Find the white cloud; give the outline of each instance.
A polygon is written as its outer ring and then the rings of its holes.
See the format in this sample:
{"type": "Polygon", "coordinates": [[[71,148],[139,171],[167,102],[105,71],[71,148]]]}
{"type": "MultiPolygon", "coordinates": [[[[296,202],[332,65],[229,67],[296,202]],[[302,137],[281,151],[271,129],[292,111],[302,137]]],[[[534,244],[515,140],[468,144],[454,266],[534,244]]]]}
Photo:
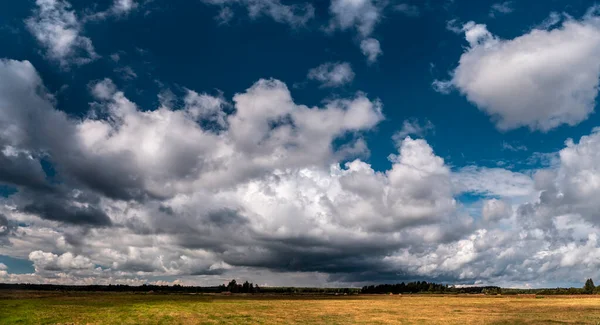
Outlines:
{"type": "Polygon", "coordinates": [[[233,18],[234,14],[232,8],[238,6],[247,8],[248,16],[252,19],[256,19],[265,16],[272,18],[275,22],[288,24],[293,27],[298,27],[306,25],[314,16],[315,8],[309,3],[305,3],[289,5],[284,4],[279,0],[203,0],[204,3],[222,7],[216,19],[222,23],[227,23],[233,18]]]}
{"type": "Polygon", "coordinates": [[[559,23],[560,23],[563,18],[563,16],[568,19],[570,17],[569,16],[565,14],[561,15],[561,14],[555,12],[551,12],[547,18],[534,28],[535,29],[546,30],[551,28],[555,26],[559,23]]]}
{"type": "Polygon", "coordinates": [[[559,28],[544,30],[535,29],[526,34],[511,40],[503,40],[490,33],[485,25],[469,22],[462,27],[470,46],[460,59],[458,67],[452,72],[452,80],[445,82],[434,81],[434,87],[443,92],[447,91],[450,84],[457,89],[481,110],[490,115],[500,130],[507,130],[525,126],[533,130],[547,131],[564,124],[572,126],[586,119],[593,110],[598,90],[598,79],[600,75],[600,63],[596,58],[600,53],[600,18],[589,13],[580,21],[569,19],[563,22],[559,28]]]}
{"type": "Polygon", "coordinates": [[[114,0],[110,7],[103,11],[94,12],[90,14],[84,16],[82,20],[85,22],[92,21],[98,21],[106,19],[112,17],[123,17],[128,15],[139,7],[139,3],[135,0],[114,0]]]}
{"type": "Polygon", "coordinates": [[[226,115],[223,108],[229,104],[221,97],[216,97],[205,94],[198,94],[197,92],[188,89],[184,101],[186,110],[194,120],[200,121],[202,120],[216,123],[220,127],[227,127],[226,115]]]}
{"type": "Polygon", "coordinates": [[[452,175],[452,180],[456,190],[460,193],[467,192],[487,196],[495,196],[512,198],[517,197],[529,197],[536,194],[532,178],[524,174],[515,172],[500,168],[489,168],[473,166],[467,166],[460,169],[452,175]]]}
{"type": "MultiPolygon", "coordinates": [[[[91,107],[103,113],[75,119],[57,110],[30,62],[1,60],[0,67],[0,128],[0,180],[20,188],[18,193],[0,200],[0,227],[12,227],[1,234],[10,245],[0,245],[0,254],[30,260],[36,271],[30,274],[13,274],[1,269],[1,282],[92,283],[145,283],[169,277],[168,282],[210,285],[232,277],[277,284],[332,285],[359,285],[403,274],[408,277],[437,278],[448,282],[517,285],[527,282],[537,287],[557,281],[577,282],[586,277],[598,277],[598,212],[600,135],[597,130],[577,142],[568,141],[552,167],[538,171],[532,176],[503,169],[471,166],[453,171],[425,140],[406,137],[397,142],[397,152],[389,157],[391,167],[380,172],[355,155],[368,149],[361,133],[373,129],[383,118],[381,104],[361,93],[325,102],[321,107],[310,107],[296,103],[284,82],[270,79],[260,80],[229,100],[188,89],[181,100],[163,100],[155,110],[141,109],[107,78],[89,86],[97,101],[91,107]],[[39,162],[41,156],[53,164],[62,182],[58,185],[47,183],[39,162]],[[454,198],[465,192],[485,198],[465,207],[454,198]],[[476,209],[481,219],[467,214],[476,209]]],[[[417,133],[428,126],[411,121],[403,131],[417,133]]]]}
{"type": "Polygon", "coordinates": [[[376,59],[383,53],[381,49],[379,41],[373,38],[368,38],[361,41],[360,46],[362,52],[367,58],[367,60],[370,64],[378,60],[376,59]]]}
{"type": "Polygon", "coordinates": [[[510,1],[504,1],[506,2],[495,3],[492,5],[489,14],[489,16],[493,18],[499,15],[500,14],[508,14],[513,12],[514,11],[513,7],[513,3],[510,1]]]}
{"type": "Polygon", "coordinates": [[[404,120],[401,130],[397,131],[393,136],[394,141],[398,142],[398,143],[405,139],[407,136],[411,135],[419,137],[423,137],[427,133],[434,130],[435,127],[431,121],[427,120],[421,125],[418,120],[415,119],[411,120],[404,120]]]}
{"type": "Polygon", "coordinates": [[[528,150],[527,146],[523,145],[511,145],[510,143],[504,142],[502,144],[502,148],[505,150],[514,151],[512,152],[521,151],[526,151],[528,150]]]}
{"type": "Polygon", "coordinates": [[[512,213],[512,209],[510,205],[503,201],[496,199],[485,200],[482,210],[482,215],[485,221],[495,221],[510,217],[512,213]]]}
{"type": "MultiPolygon", "coordinates": [[[[104,281],[112,276],[124,280],[137,274],[162,275],[220,274],[240,266],[274,268],[283,263],[289,271],[328,270],[318,262],[322,258],[344,261],[346,254],[364,256],[363,248],[380,251],[422,240],[433,242],[458,236],[465,231],[447,225],[458,217],[452,193],[449,169],[425,141],[408,138],[398,143],[398,155],[390,157],[393,167],[385,172],[376,172],[365,162],[356,159],[340,166],[339,161],[348,160],[347,153],[366,148],[358,133],[371,129],[383,119],[381,104],[359,93],[350,98],[330,100],[320,108],[295,104],[285,84],[276,80],[261,80],[233,97],[233,113],[223,114],[228,104],[222,99],[188,90],[181,108],[162,106],[152,111],[139,110],[108,78],[91,85],[90,90],[98,101],[93,107],[102,110],[106,120],[91,116],[81,120],[58,113],[40,92],[35,106],[26,101],[42,83],[29,62],[7,61],[0,71],[3,80],[10,77],[11,83],[0,83],[0,100],[11,109],[2,111],[0,123],[6,131],[0,134],[1,143],[9,141],[15,152],[27,148],[32,154],[43,149],[66,181],[62,186],[68,188],[58,207],[39,197],[33,203],[27,186],[1,206],[1,212],[16,220],[27,220],[24,237],[11,235],[11,254],[27,255],[36,268],[35,276],[52,278],[64,273],[64,281],[104,281]],[[27,139],[27,127],[37,123],[26,119],[33,109],[49,128],[37,128],[37,137],[27,139]],[[331,143],[347,134],[354,135],[338,150],[331,143]],[[291,266],[287,260],[290,256],[307,262],[291,266]],[[79,228],[86,219],[101,227],[79,228]],[[211,121],[219,125],[218,131],[206,124],[211,121]],[[111,222],[99,219],[104,212],[111,222]],[[62,130],[58,134],[52,131],[56,126],[62,130]]],[[[469,225],[469,218],[461,217],[457,225],[469,225]]]]}
{"type": "Polygon", "coordinates": [[[383,11],[387,5],[387,1],[369,0],[332,0],[329,9],[332,16],[326,30],[330,31],[341,30],[356,30],[361,40],[360,47],[362,52],[367,58],[370,63],[375,62],[377,58],[382,52],[379,41],[371,36],[377,24],[383,17],[383,11]]]}
{"type": "Polygon", "coordinates": [[[446,23],[446,29],[456,34],[459,34],[463,32],[462,26],[461,26],[460,22],[456,19],[451,19],[453,20],[448,20],[446,23]]]}
{"type": "Polygon", "coordinates": [[[76,256],[69,252],[59,255],[45,252],[38,250],[39,251],[34,251],[29,254],[29,260],[33,262],[37,272],[49,270],[52,271],[64,271],[74,269],[90,269],[94,267],[89,258],[78,255],[76,256]]]}
{"type": "Polygon", "coordinates": [[[346,62],[340,63],[328,62],[310,70],[309,71],[307,77],[312,80],[315,80],[321,83],[321,87],[338,87],[346,84],[352,82],[355,75],[352,69],[350,64],[346,62]]]}
{"type": "Polygon", "coordinates": [[[122,67],[114,69],[115,72],[119,74],[122,79],[127,80],[131,80],[137,78],[137,75],[133,69],[129,66],[126,66],[122,67]]]}
{"type": "Polygon", "coordinates": [[[582,137],[577,144],[569,139],[566,143],[566,147],[559,152],[559,164],[555,174],[554,183],[547,180],[538,182],[546,194],[542,203],[553,204],[559,204],[570,211],[579,213],[590,219],[596,223],[600,221],[595,213],[589,213],[599,208],[597,200],[593,199],[600,193],[600,169],[597,164],[600,160],[600,155],[598,151],[600,148],[600,134],[596,128],[593,133],[587,136],[582,137]]]}
{"type": "Polygon", "coordinates": [[[94,83],[91,87],[91,93],[95,98],[103,100],[107,100],[111,98],[117,90],[115,85],[112,80],[106,78],[99,82],[94,83]]]}
{"type": "Polygon", "coordinates": [[[36,0],[37,9],[34,10],[34,15],[26,20],[26,24],[29,30],[37,40],[41,44],[47,49],[46,55],[51,59],[58,61],[61,65],[66,66],[70,64],[86,64],[98,57],[90,39],[81,35],[82,27],[71,7],[70,3],[64,0],[36,0]]]}
{"type": "Polygon", "coordinates": [[[332,0],[329,9],[333,17],[331,18],[329,28],[331,30],[339,29],[343,30],[352,29],[356,29],[363,38],[369,37],[373,31],[377,23],[381,20],[383,7],[377,1],[371,0],[332,0]]]}
{"type": "Polygon", "coordinates": [[[447,81],[435,80],[432,83],[432,88],[437,92],[444,94],[448,94],[452,91],[453,86],[451,81],[447,81]]]}
{"type": "Polygon", "coordinates": [[[137,8],[138,4],[133,0],[114,0],[111,10],[116,14],[119,15],[127,14],[131,11],[137,8]]]}

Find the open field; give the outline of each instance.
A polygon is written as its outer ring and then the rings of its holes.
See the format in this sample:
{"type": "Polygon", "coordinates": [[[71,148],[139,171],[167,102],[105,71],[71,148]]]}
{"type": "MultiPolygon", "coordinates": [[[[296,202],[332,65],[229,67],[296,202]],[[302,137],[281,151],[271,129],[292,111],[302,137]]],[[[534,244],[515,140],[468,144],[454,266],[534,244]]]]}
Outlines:
{"type": "Polygon", "coordinates": [[[430,296],[426,295],[400,296],[285,296],[239,296],[162,294],[96,293],[12,292],[0,292],[0,324],[600,324],[600,296],[551,296],[539,298],[508,296],[430,296]]]}

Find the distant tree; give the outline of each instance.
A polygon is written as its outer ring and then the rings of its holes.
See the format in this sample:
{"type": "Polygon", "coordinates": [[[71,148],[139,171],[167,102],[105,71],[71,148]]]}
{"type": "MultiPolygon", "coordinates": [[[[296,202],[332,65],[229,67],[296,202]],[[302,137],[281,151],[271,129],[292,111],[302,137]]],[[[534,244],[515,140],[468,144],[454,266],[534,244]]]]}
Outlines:
{"type": "Polygon", "coordinates": [[[593,281],[590,277],[589,279],[587,279],[583,288],[584,293],[588,294],[592,294],[594,292],[595,286],[593,281]]]}
{"type": "Polygon", "coordinates": [[[239,287],[236,280],[234,279],[232,280],[231,280],[227,286],[228,291],[232,292],[233,293],[237,293],[239,291],[239,287]]]}

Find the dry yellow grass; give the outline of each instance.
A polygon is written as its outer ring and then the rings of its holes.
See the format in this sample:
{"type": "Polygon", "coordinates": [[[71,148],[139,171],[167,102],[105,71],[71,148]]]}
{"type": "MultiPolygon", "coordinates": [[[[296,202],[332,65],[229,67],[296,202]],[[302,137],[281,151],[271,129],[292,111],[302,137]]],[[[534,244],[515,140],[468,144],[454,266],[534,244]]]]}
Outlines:
{"type": "Polygon", "coordinates": [[[0,324],[600,324],[600,297],[591,296],[585,297],[556,297],[532,298],[509,296],[488,297],[484,296],[429,296],[425,295],[403,296],[350,296],[328,297],[254,296],[226,296],[92,293],[77,294],[76,293],[0,293],[0,324]]]}

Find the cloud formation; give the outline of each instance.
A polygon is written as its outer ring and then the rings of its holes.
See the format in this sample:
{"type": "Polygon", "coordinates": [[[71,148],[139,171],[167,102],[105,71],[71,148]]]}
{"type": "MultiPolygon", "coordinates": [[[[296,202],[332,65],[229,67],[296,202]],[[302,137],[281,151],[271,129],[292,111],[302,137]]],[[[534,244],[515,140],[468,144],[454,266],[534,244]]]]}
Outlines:
{"type": "Polygon", "coordinates": [[[158,275],[220,274],[234,267],[264,268],[281,272],[352,273],[382,262],[361,260],[376,253],[380,256],[413,242],[409,229],[435,230],[427,235],[428,241],[445,240],[454,236],[438,225],[457,217],[448,168],[425,141],[407,138],[398,143],[398,154],[390,157],[392,169],[378,173],[362,160],[354,159],[341,165],[339,161],[363,155],[367,149],[359,133],[371,129],[383,119],[381,104],[360,93],[350,99],[334,99],[320,109],[295,104],[285,84],[276,80],[260,80],[244,92],[234,96],[231,104],[222,99],[188,90],[181,108],[162,106],[152,111],[140,111],[108,78],[92,84],[90,90],[98,101],[91,107],[107,115],[107,119],[88,117],[80,120],[69,117],[54,108],[35,69],[27,61],[2,61],[0,74],[13,82],[0,84],[0,98],[12,109],[2,111],[4,155],[6,160],[29,159],[31,168],[38,165],[42,157],[52,163],[62,181],[59,185],[50,183],[42,170],[32,181],[6,177],[11,171],[2,174],[3,181],[18,188],[19,192],[7,198],[2,212],[19,222],[30,224],[25,230],[29,242],[25,246],[23,237],[12,234],[9,240],[20,248],[12,253],[24,255],[35,264],[36,276],[46,277],[61,272],[80,278],[92,277],[133,276],[137,272],[158,275]],[[31,132],[31,127],[39,122],[20,118],[32,114],[48,122],[48,128],[31,132]],[[333,142],[343,135],[345,144],[333,146],[333,142]],[[230,104],[235,106],[234,113],[223,113],[230,104]],[[52,251],[27,250],[35,245],[52,251]],[[157,240],[162,242],[161,246],[147,245],[157,240]],[[374,240],[380,234],[384,241],[374,240]]]}
{"type": "Polygon", "coordinates": [[[421,124],[417,119],[413,119],[411,120],[405,120],[402,125],[402,128],[393,135],[393,139],[398,142],[402,141],[406,137],[411,135],[413,136],[422,137],[429,132],[434,131],[435,127],[431,121],[427,120],[421,124]]]}
{"type": "Polygon", "coordinates": [[[361,41],[360,46],[362,53],[367,57],[367,61],[368,63],[372,63],[376,62],[379,56],[383,53],[381,49],[380,44],[378,40],[373,38],[368,38],[361,41]]]}
{"type": "Polygon", "coordinates": [[[513,3],[510,1],[506,1],[504,2],[494,3],[491,7],[490,9],[489,16],[493,18],[494,18],[499,15],[506,14],[508,14],[514,11],[513,7],[513,3]]]}
{"type": "Polygon", "coordinates": [[[82,31],[82,26],[74,12],[71,8],[71,4],[65,0],[36,0],[36,8],[33,15],[26,20],[27,27],[39,43],[46,48],[46,56],[49,58],[58,62],[65,67],[71,64],[79,65],[88,63],[99,57],[96,53],[90,39],[81,35],[82,31]]]}
{"type": "Polygon", "coordinates": [[[247,10],[249,18],[256,19],[265,16],[269,17],[279,23],[287,24],[293,27],[300,27],[306,25],[310,20],[314,18],[315,10],[313,6],[309,3],[294,4],[292,5],[283,4],[280,0],[203,0],[204,3],[222,7],[216,19],[222,23],[228,23],[234,16],[234,11],[232,8],[238,7],[243,7],[247,10]]]}
{"type": "Polygon", "coordinates": [[[321,83],[321,87],[339,87],[351,82],[354,78],[355,75],[350,64],[346,62],[341,63],[327,62],[315,68],[309,70],[307,77],[309,79],[317,81],[321,83]]]}
{"type": "Polygon", "coordinates": [[[577,141],[568,140],[552,166],[525,172],[479,166],[453,168],[425,140],[411,137],[430,130],[428,122],[407,121],[400,127],[387,169],[377,170],[363,159],[369,152],[364,136],[384,119],[381,102],[361,92],[324,101],[318,108],[297,103],[285,83],[274,79],[261,79],[229,99],[186,89],[179,100],[161,100],[159,106],[146,110],[133,103],[111,79],[96,80],[88,86],[94,100],[87,115],[72,117],[57,109],[36,69],[27,61],[1,60],[0,71],[0,183],[18,189],[17,193],[0,198],[0,254],[31,261],[35,271],[29,274],[14,274],[9,267],[0,270],[0,281],[63,283],[150,283],[166,277],[177,283],[212,284],[234,276],[252,279],[261,284],[358,285],[370,282],[424,279],[456,283],[492,283],[502,285],[540,285],[554,281],[577,281],[598,275],[598,209],[600,136],[597,129],[577,141]],[[476,198],[474,203],[460,201],[465,194],[476,198]]]}
{"type": "Polygon", "coordinates": [[[135,0],[114,0],[110,7],[103,11],[94,12],[83,17],[83,21],[97,21],[106,19],[110,17],[117,17],[117,18],[126,16],[139,7],[139,2],[135,0]]]}
{"type": "Polygon", "coordinates": [[[534,29],[523,35],[511,40],[504,40],[492,34],[485,25],[472,22],[465,24],[462,29],[469,46],[461,58],[449,81],[435,81],[433,85],[438,92],[447,93],[452,87],[456,89],[481,110],[491,116],[498,129],[507,130],[524,127],[545,132],[563,125],[573,126],[586,119],[593,112],[598,90],[598,82],[600,75],[600,64],[596,58],[600,53],[600,19],[591,9],[580,21],[570,18],[563,21],[560,27],[548,30],[542,29],[534,29]]]}
{"type": "Polygon", "coordinates": [[[332,0],[329,9],[331,16],[329,23],[326,30],[331,32],[337,30],[355,30],[358,34],[360,41],[360,47],[362,52],[367,58],[368,62],[373,63],[382,52],[379,41],[371,36],[376,26],[383,18],[383,11],[387,5],[387,1],[369,0],[332,0]]]}

